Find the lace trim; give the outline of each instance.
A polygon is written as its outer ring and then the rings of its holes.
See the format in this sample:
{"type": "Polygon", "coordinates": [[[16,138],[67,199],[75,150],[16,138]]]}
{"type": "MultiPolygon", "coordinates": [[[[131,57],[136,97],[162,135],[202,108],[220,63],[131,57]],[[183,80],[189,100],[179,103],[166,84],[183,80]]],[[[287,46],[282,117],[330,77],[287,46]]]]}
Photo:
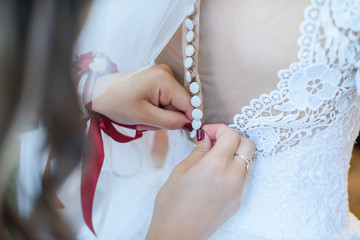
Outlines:
{"type": "MultiPolygon", "coordinates": [[[[286,150],[290,146],[297,144],[302,137],[309,137],[333,124],[337,118],[339,112],[337,104],[340,99],[354,87],[353,75],[357,56],[356,51],[359,47],[357,42],[359,34],[355,31],[359,26],[353,29],[351,23],[352,19],[347,19],[348,26],[344,21],[337,20],[342,19],[352,10],[355,3],[350,0],[312,0],[310,5],[305,8],[304,15],[304,20],[300,26],[300,35],[298,39],[298,62],[291,64],[288,69],[279,70],[277,74],[279,78],[276,89],[267,94],[263,94],[251,100],[249,105],[242,107],[240,114],[235,115],[234,122],[230,126],[242,134],[252,138],[257,145],[258,153],[270,156],[273,152],[286,150]]],[[[359,17],[360,14],[352,14],[354,18],[359,17]]]]}

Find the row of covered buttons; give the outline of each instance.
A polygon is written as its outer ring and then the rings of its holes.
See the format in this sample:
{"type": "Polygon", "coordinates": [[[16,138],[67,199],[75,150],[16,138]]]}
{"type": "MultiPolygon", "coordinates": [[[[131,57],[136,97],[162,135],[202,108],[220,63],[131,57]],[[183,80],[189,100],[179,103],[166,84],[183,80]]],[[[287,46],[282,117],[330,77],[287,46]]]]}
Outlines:
{"type": "Polygon", "coordinates": [[[195,48],[192,44],[195,39],[194,27],[195,27],[193,20],[191,19],[194,15],[195,11],[195,6],[191,6],[187,15],[185,22],[186,30],[187,28],[186,40],[188,44],[185,49],[185,53],[186,57],[184,64],[186,71],[186,75],[185,73],[186,80],[189,84],[189,90],[192,96],[191,101],[192,106],[196,108],[192,112],[193,121],[192,124],[193,130],[190,135],[193,139],[196,135],[196,130],[200,129],[202,125],[201,119],[203,118],[203,112],[199,108],[201,105],[201,99],[198,95],[200,88],[199,84],[195,81],[193,81],[194,77],[193,69],[195,64],[193,58],[195,52],[195,48]]]}

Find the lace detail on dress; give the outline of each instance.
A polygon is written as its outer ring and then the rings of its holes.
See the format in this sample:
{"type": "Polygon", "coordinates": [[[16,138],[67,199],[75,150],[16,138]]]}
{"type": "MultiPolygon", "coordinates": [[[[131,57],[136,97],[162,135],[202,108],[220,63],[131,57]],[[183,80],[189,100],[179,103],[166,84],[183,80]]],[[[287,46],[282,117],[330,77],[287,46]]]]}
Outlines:
{"type": "Polygon", "coordinates": [[[276,152],[283,151],[290,147],[296,145],[303,137],[311,137],[330,126],[341,116],[349,101],[348,95],[355,89],[354,75],[359,52],[360,8],[359,0],[312,0],[311,5],[306,8],[304,15],[305,19],[300,28],[301,35],[298,40],[299,49],[298,54],[299,61],[290,65],[288,69],[278,71],[279,82],[276,89],[269,94],[263,94],[257,99],[251,100],[249,105],[242,108],[241,113],[234,116],[234,124],[229,125],[239,132],[251,138],[256,144],[258,153],[268,157],[276,152]]]}

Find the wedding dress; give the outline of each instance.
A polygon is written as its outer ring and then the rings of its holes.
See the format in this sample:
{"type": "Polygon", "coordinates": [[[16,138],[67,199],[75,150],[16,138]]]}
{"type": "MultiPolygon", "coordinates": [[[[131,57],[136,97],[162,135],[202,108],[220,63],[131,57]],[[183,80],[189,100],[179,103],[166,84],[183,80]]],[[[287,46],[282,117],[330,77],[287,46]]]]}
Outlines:
{"type": "MultiPolygon", "coordinates": [[[[251,100],[245,106],[228,102],[222,104],[237,105],[239,110],[230,126],[256,143],[257,149],[244,189],[240,211],[218,230],[210,239],[360,239],[360,222],[349,212],[347,190],[347,175],[353,145],[360,128],[360,98],[360,0],[312,0],[304,13],[305,20],[300,26],[298,60],[286,69],[278,71],[279,78],[276,89],[251,100]]],[[[90,51],[102,52],[111,58],[118,66],[120,71],[133,71],[151,66],[183,21],[189,8],[194,4],[194,0],[121,1],[99,0],[94,2],[87,22],[79,38],[76,52],[81,54],[90,51]]],[[[151,217],[153,202],[157,190],[178,162],[185,159],[195,145],[180,131],[169,132],[169,153],[161,175],[150,164],[142,164],[137,175],[128,179],[113,178],[110,165],[106,163],[99,179],[94,208],[94,223],[104,225],[96,230],[100,239],[144,239],[151,217]],[[111,192],[107,206],[107,215],[100,221],[104,209],[103,204],[109,191],[111,192]],[[112,187],[106,186],[112,180],[112,187]]],[[[130,158],[138,149],[122,147],[103,136],[106,141],[106,159],[130,158]]],[[[69,218],[73,216],[70,199],[73,195],[65,186],[58,196],[67,209],[69,218]]],[[[95,238],[84,224],[78,223],[78,239],[90,239],[95,238]]],[[[147,162],[149,155],[147,140],[143,139],[141,158],[143,163],[147,162]]],[[[76,186],[76,176],[67,182],[67,186],[76,186]]],[[[127,171],[130,162],[116,168],[127,171]]]]}
{"type": "MultiPolygon", "coordinates": [[[[347,176],[352,147],[359,130],[359,62],[360,1],[338,1],[312,1],[304,13],[305,19],[300,26],[301,35],[298,39],[298,61],[292,64],[286,69],[278,71],[278,81],[276,89],[251,100],[244,106],[225,100],[226,96],[215,96],[222,105],[230,104],[241,110],[234,117],[231,126],[240,133],[249,137],[256,143],[257,151],[243,191],[242,204],[239,212],[226,223],[211,239],[360,239],[360,222],[348,211],[347,176]]],[[[179,133],[170,133],[170,142],[169,171],[191,151],[191,147],[186,142],[186,138],[179,133]]],[[[226,77],[215,80],[220,84],[226,84],[226,77]]],[[[200,63],[202,49],[200,40],[200,63]]],[[[231,94],[230,89],[222,95],[231,94]]],[[[214,94],[203,98],[214,98],[214,94]]],[[[204,100],[206,115],[206,102],[212,100],[204,100]]],[[[216,104],[208,104],[210,109],[216,104]]],[[[214,50],[219,55],[223,52],[214,50]]],[[[260,64],[258,71],[262,71],[260,64]]]]}
{"type": "MultiPolygon", "coordinates": [[[[242,195],[242,205],[238,213],[225,224],[211,239],[360,239],[360,223],[349,211],[347,198],[347,176],[353,143],[359,131],[359,100],[358,96],[359,60],[360,1],[312,1],[304,13],[305,20],[300,26],[301,35],[298,39],[298,61],[290,65],[287,69],[278,71],[279,78],[276,89],[251,100],[242,108],[243,104],[224,100],[223,96],[215,96],[222,105],[230,104],[242,110],[234,116],[231,127],[250,138],[256,143],[257,151],[242,195]]],[[[169,159],[174,161],[167,166],[170,170],[190,152],[192,146],[185,146],[186,139],[178,133],[170,133],[170,154],[169,159]]],[[[226,80],[216,80],[222,84],[226,80]]],[[[206,115],[206,102],[211,100],[204,100],[206,115]]],[[[200,46],[200,53],[205,50],[200,46]]],[[[258,71],[262,71],[260,63],[258,71]]],[[[204,97],[212,98],[214,95],[204,97]]]]}

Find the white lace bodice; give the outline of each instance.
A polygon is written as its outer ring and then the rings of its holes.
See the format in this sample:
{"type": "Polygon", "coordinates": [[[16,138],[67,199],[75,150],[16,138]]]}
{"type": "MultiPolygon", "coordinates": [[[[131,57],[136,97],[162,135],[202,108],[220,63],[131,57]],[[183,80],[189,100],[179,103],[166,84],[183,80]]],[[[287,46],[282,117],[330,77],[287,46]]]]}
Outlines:
{"type": "MultiPolygon", "coordinates": [[[[257,151],[244,191],[240,211],[211,238],[214,239],[360,239],[360,222],[348,211],[347,174],[353,144],[359,131],[360,123],[359,99],[355,82],[360,80],[356,75],[360,74],[359,66],[360,44],[360,0],[312,0],[310,6],[305,9],[305,19],[300,27],[301,35],[298,40],[299,50],[297,63],[291,64],[289,68],[278,72],[279,81],[276,90],[252,100],[248,106],[242,107],[240,113],[234,117],[234,123],[230,125],[239,132],[251,138],[256,143],[257,151]]],[[[169,135],[172,141],[169,158],[181,160],[186,156],[184,149],[191,150],[191,146],[175,133],[169,135]]],[[[175,166],[175,162],[168,164],[175,166]]]]}
{"type": "Polygon", "coordinates": [[[357,68],[359,51],[360,11],[360,1],[344,1],[340,0],[324,1],[312,1],[312,5],[305,9],[305,20],[299,28],[302,34],[298,40],[299,48],[298,56],[299,62],[291,64],[289,68],[278,72],[279,81],[276,89],[269,94],[263,94],[257,99],[253,99],[248,106],[243,107],[240,114],[237,114],[234,118],[233,128],[252,137],[257,142],[257,149],[263,154],[268,155],[293,145],[304,137],[311,137],[319,131],[335,124],[337,118],[341,117],[343,112],[348,110],[350,97],[355,89],[355,72],[357,68]],[[260,139],[266,136],[266,142],[260,139]],[[352,23],[358,21],[358,26],[352,23]]]}

